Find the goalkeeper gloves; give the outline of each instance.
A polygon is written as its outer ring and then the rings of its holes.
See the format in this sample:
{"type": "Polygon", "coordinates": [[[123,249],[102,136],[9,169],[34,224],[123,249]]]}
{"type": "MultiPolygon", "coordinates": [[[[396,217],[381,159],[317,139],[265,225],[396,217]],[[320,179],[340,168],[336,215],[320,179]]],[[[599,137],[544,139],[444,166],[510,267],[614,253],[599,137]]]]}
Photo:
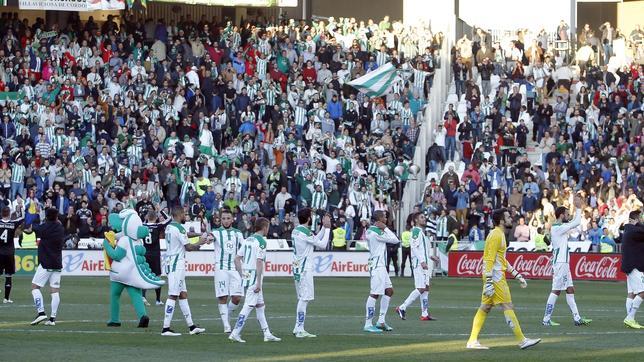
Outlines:
{"type": "Polygon", "coordinates": [[[518,272],[514,269],[511,272],[511,273],[515,279],[519,281],[521,285],[521,288],[525,288],[527,287],[527,283],[523,276],[518,272]]]}
{"type": "Polygon", "coordinates": [[[485,282],[483,294],[487,297],[491,297],[494,293],[494,288],[493,281],[491,277],[487,277],[485,282]]]}

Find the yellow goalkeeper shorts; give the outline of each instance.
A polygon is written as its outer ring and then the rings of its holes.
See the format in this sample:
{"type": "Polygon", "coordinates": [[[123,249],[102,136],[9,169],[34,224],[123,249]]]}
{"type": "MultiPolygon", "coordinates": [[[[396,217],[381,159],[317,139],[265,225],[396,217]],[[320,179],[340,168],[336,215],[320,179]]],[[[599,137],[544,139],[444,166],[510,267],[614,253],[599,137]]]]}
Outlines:
{"type": "MultiPolygon", "coordinates": [[[[488,305],[497,305],[502,304],[511,303],[511,296],[510,292],[509,287],[505,278],[504,278],[497,282],[493,282],[494,290],[494,294],[489,297],[483,294],[482,295],[481,303],[488,305]]],[[[483,292],[485,287],[485,283],[483,286],[483,292]]]]}

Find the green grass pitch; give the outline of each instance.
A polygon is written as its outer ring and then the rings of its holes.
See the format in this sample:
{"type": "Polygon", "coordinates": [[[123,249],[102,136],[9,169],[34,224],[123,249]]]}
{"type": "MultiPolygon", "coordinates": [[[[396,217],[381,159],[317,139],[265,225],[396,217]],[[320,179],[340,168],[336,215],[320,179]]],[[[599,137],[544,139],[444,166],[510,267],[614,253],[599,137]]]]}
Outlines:
{"type": "MultiPolygon", "coordinates": [[[[247,344],[231,343],[223,332],[217,309],[212,278],[188,278],[189,299],[194,321],[208,330],[206,334],[196,336],[160,337],[164,307],[156,306],[147,307],[152,322],[147,330],[137,329],[133,308],[129,304],[126,292],[122,297],[122,328],[109,328],[105,326],[108,316],[108,277],[63,277],[58,321],[56,327],[28,326],[35,314],[32,304],[29,277],[14,277],[13,305],[0,304],[0,361],[60,361],[125,359],[142,361],[180,359],[184,361],[221,360],[263,360],[286,361],[319,360],[335,361],[384,360],[406,361],[413,360],[477,360],[579,360],[626,361],[641,360],[644,349],[644,330],[626,329],[622,323],[625,313],[625,284],[606,282],[576,282],[578,307],[582,316],[593,319],[591,326],[574,327],[564,296],[559,298],[553,319],[562,325],[558,327],[542,327],[540,322],[550,285],[550,281],[529,281],[528,289],[520,289],[517,282],[509,281],[521,326],[526,336],[543,338],[542,344],[525,351],[519,350],[509,328],[505,324],[502,312],[495,309],[488,318],[480,339],[482,343],[491,347],[490,351],[472,351],[464,349],[476,308],[480,301],[481,281],[476,279],[435,278],[430,298],[430,311],[439,321],[419,322],[419,301],[409,308],[407,321],[400,320],[393,309],[408,295],[413,285],[411,278],[392,278],[395,290],[387,320],[395,331],[381,335],[370,335],[362,332],[364,305],[369,283],[367,278],[316,278],[316,300],[309,304],[306,329],[319,337],[314,339],[297,340],[292,335],[296,302],[292,278],[266,278],[265,287],[266,312],[272,332],[284,340],[279,343],[263,343],[254,315],[248,323],[243,334],[247,344]]],[[[178,307],[174,317],[173,328],[182,333],[188,330],[178,307]]],[[[48,313],[50,299],[46,288],[44,292],[48,313]]],[[[644,321],[643,311],[638,320],[644,321]]]]}

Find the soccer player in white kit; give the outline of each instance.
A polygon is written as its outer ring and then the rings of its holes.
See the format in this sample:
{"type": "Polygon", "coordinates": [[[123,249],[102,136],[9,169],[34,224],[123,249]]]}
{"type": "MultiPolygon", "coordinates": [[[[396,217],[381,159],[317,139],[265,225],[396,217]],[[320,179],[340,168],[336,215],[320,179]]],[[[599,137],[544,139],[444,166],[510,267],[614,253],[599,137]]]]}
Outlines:
{"type": "Polygon", "coordinates": [[[386,244],[396,244],[400,242],[396,235],[386,226],[387,214],[383,211],[379,210],[373,213],[375,222],[373,226],[369,227],[366,234],[370,255],[369,259],[370,281],[370,294],[366,302],[366,316],[363,331],[371,333],[382,333],[382,331],[391,331],[394,329],[386,324],[385,318],[391,297],[394,291],[390,278],[385,266],[386,260],[386,244]],[[380,311],[378,321],[376,327],[371,323],[375,313],[375,306],[376,302],[381,294],[380,311]]]}
{"type": "Polygon", "coordinates": [[[568,245],[569,233],[579,226],[581,222],[582,200],[576,195],[573,202],[575,209],[575,217],[570,221],[569,213],[566,207],[560,206],[555,210],[556,223],[552,225],[551,230],[553,275],[552,290],[548,298],[542,323],[545,326],[558,326],[559,324],[551,320],[557,298],[562,291],[566,290],[566,300],[572,313],[575,326],[580,326],[589,324],[593,320],[582,318],[579,314],[574,295],[574,287],[569,262],[570,258],[568,245]]]}
{"type": "Polygon", "coordinates": [[[268,219],[260,217],[255,221],[254,228],[255,233],[243,241],[238,251],[235,260],[235,265],[242,281],[242,285],[246,290],[246,295],[242,309],[239,315],[235,326],[229,337],[230,340],[238,342],[245,343],[245,340],[241,339],[241,334],[248,317],[253,309],[255,309],[257,319],[264,335],[264,342],[277,342],[282,340],[271,334],[265,315],[265,306],[263,296],[263,280],[266,257],[266,242],[265,237],[268,233],[269,225],[268,219]]]}
{"type": "Polygon", "coordinates": [[[296,322],[293,333],[297,338],[313,338],[317,336],[305,331],[304,326],[306,316],[307,304],[314,299],[314,281],[312,267],[313,262],[308,260],[313,254],[315,247],[322,248],[326,248],[328,244],[331,225],[331,220],[328,214],[322,218],[322,227],[319,233],[315,234],[310,229],[312,221],[312,210],[309,208],[303,208],[298,213],[298,219],[300,224],[292,231],[293,249],[293,272],[297,296],[298,300],[296,314],[296,322]]]}
{"type": "Polygon", "coordinates": [[[414,288],[406,299],[403,304],[395,309],[401,319],[406,320],[406,308],[410,305],[420,296],[421,300],[421,315],[420,320],[424,321],[435,320],[428,311],[429,305],[429,290],[431,283],[431,278],[433,271],[434,262],[438,262],[437,256],[431,256],[430,242],[425,234],[426,220],[424,213],[419,213],[410,214],[412,223],[410,245],[411,243],[411,262],[413,270],[414,280],[414,288]]]}
{"type": "Polygon", "coordinates": [[[205,332],[205,329],[196,326],[193,322],[189,305],[188,300],[187,288],[185,280],[185,252],[190,251],[199,250],[200,246],[210,241],[204,234],[196,244],[190,244],[187,233],[181,224],[185,222],[185,213],[183,208],[178,207],[172,210],[173,221],[165,227],[165,238],[167,246],[164,265],[168,281],[168,298],[165,305],[165,313],[162,332],[162,336],[180,336],[181,334],[173,331],[170,327],[174,312],[176,302],[179,298],[179,305],[189,328],[189,334],[194,335],[205,332]]]}
{"type": "Polygon", "coordinates": [[[237,252],[241,243],[244,239],[243,235],[239,230],[232,227],[233,220],[233,214],[229,209],[225,208],[221,210],[221,227],[213,231],[215,259],[215,274],[214,278],[215,288],[215,293],[218,300],[218,307],[224,328],[224,333],[230,333],[232,329],[230,325],[229,318],[230,314],[237,308],[243,294],[241,280],[239,274],[235,269],[235,265],[234,260],[237,256],[237,252]]]}

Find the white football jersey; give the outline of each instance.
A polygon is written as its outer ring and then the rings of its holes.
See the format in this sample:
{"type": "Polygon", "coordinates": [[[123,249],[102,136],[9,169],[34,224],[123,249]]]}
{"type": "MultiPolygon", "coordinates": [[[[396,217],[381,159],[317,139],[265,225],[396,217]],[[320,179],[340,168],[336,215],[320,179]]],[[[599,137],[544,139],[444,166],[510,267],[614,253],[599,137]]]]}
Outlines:
{"type": "Polygon", "coordinates": [[[378,268],[385,268],[386,258],[386,243],[395,244],[400,243],[395,234],[389,229],[387,228],[383,230],[375,226],[370,226],[366,234],[370,254],[369,261],[369,267],[371,271],[378,268]]]}
{"type": "Polygon", "coordinates": [[[173,222],[165,227],[165,238],[167,246],[166,253],[166,266],[169,272],[185,269],[185,247],[189,242],[188,236],[186,231],[180,223],[173,222]]]}
{"type": "Polygon", "coordinates": [[[311,263],[308,262],[308,258],[313,254],[315,247],[324,248],[328,245],[329,235],[329,229],[323,227],[317,235],[314,235],[309,228],[304,225],[299,225],[292,231],[293,249],[293,261],[294,273],[298,274],[307,271],[311,270],[311,263]]]}
{"type": "Polygon", "coordinates": [[[581,224],[581,209],[576,209],[574,218],[570,222],[561,224],[552,224],[551,231],[552,252],[553,254],[552,263],[569,263],[569,250],[568,245],[569,233],[581,224]]]}
{"type": "Polygon", "coordinates": [[[237,229],[232,227],[228,228],[221,227],[213,231],[214,241],[215,265],[215,269],[218,270],[234,271],[235,269],[234,259],[241,244],[244,239],[243,234],[237,229]]]}
{"type": "Polygon", "coordinates": [[[420,267],[421,263],[425,263],[429,266],[430,258],[429,260],[430,255],[429,242],[423,230],[419,227],[413,227],[411,230],[411,236],[410,240],[412,263],[412,268],[420,267]]]}

